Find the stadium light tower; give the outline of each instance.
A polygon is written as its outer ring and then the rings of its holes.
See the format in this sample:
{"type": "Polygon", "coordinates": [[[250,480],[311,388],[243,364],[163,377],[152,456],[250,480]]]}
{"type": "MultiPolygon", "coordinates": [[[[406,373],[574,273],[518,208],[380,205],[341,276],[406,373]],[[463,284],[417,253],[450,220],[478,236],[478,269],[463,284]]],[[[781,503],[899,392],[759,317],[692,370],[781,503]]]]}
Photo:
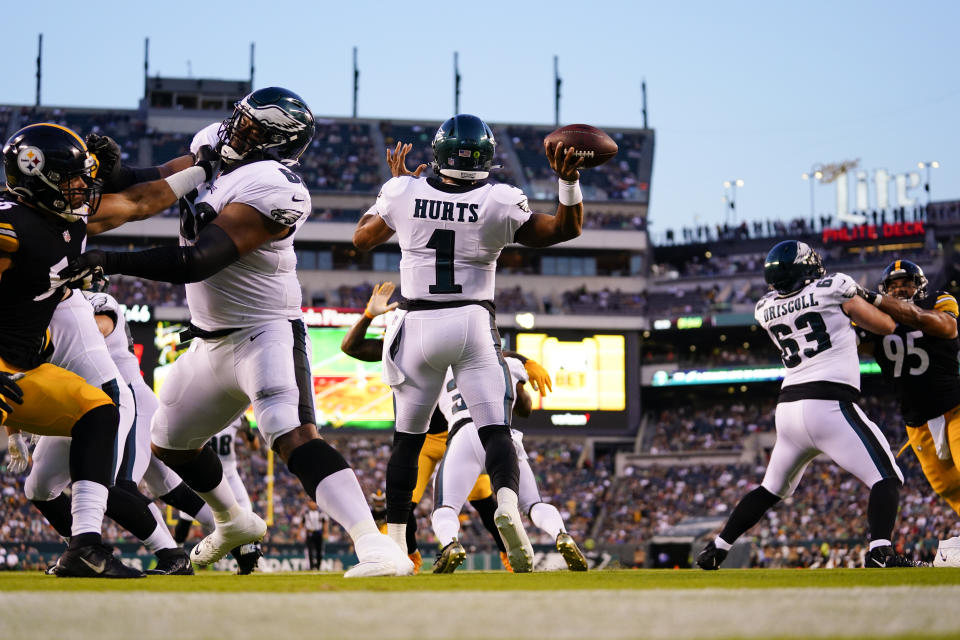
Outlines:
{"type": "Polygon", "coordinates": [[[729,211],[728,211],[731,223],[736,223],[737,216],[736,213],[736,188],[744,186],[744,182],[742,179],[724,180],[723,185],[725,189],[730,189],[729,204],[729,211]]]}
{"type": "Polygon", "coordinates": [[[819,180],[823,177],[823,173],[814,166],[809,173],[805,172],[800,175],[803,180],[809,180],[810,186],[810,213],[812,219],[815,215],[814,194],[815,181],[819,180]]]}
{"type": "Polygon", "coordinates": [[[927,204],[930,204],[932,199],[931,194],[931,170],[933,169],[940,168],[940,163],[937,161],[922,161],[917,163],[918,168],[922,169],[926,169],[926,183],[925,181],[924,189],[927,195],[927,204]]]}

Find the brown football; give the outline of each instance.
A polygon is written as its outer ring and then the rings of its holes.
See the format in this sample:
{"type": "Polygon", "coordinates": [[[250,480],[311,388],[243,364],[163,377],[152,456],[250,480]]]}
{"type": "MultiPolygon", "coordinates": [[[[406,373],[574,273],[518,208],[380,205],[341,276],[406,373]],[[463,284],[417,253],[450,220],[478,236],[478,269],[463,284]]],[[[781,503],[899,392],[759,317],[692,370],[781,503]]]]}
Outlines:
{"type": "Polygon", "coordinates": [[[564,148],[574,147],[576,155],[584,157],[583,168],[595,167],[603,164],[615,157],[618,151],[618,145],[607,133],[600,129],[587,124],[571,124],[555,130],[546,136],[545,142],[549,144],[560,143],[564,148]]]}

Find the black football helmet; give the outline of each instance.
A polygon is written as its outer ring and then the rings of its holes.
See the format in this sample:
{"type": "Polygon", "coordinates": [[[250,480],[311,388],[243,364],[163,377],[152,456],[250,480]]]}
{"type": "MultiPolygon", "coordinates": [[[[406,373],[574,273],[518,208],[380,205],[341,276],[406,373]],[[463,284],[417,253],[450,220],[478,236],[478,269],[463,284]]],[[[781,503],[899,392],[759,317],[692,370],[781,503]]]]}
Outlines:
{"type": "Polygon", "coordinates": [[[460,180],[473,181],[486,179],[493,165],[496,143],[493,133],[489,126],[479,118],[468,114],[458,114],[444,122],[439,128],[432,143],[434,155],[434,171],[441,175],[460,180]]]}
{"type": "Polygon", "coordinates": [[[891,282],[903,278],[911,279],[916,288],[914,295],[909,298],[904,299],[913,300],[926,297],[926,289],[928,282],[921,267],[913,262],[908,260],[896,260],[885,268],[878,288],[881,293],[887,294],[891,282]]]}
{"type": "Polygon", "coordinates": [[[278,87],[269,87],[255,91],[236,103],[233,114],[222,123],[218,132],[219,142],[216,149],[226,165],[235,165],[241,162],[273,159],[287,166],[295,166],[314,136],[314,118],[305,101],[296,94],[286,89],[278,87]]]}
{"type": "Polygon", "coordinates": [[[779,243],[772,248],[766,258],[764,265],[764,280],[782,295],[797,291],[810,282],[822,278],[825,272],[822,261],[818,253],[805,243],[794,240],[788,240],[779,243]]]}
{"type": "Polygon", "coordinates": [[[29,205],[54,214],[71,222],[94,214],[99,206],[102,191],[100,182],[97,178],[98,162],[88,151],[86,144],[75,132],[65,127],[50,123],[38,123],[22,128],[8,139],[2,150],[7,189],[29,205]]]}

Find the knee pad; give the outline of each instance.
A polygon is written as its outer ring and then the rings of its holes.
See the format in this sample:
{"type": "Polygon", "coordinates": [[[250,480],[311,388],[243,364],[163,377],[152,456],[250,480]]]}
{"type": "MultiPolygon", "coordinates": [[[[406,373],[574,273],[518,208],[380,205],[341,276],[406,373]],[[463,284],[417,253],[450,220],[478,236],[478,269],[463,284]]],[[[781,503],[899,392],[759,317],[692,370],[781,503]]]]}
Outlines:
{"type": "Polygon", "coordinates": [[[113,482],[114,466],[118,452],[117,438],[119,423],[119,412],[116,405],[111,404],[99,406],[85,413],[75,424],[71,430],[70,472],[73,481],[88,480],[109,487],[113,482]]]}

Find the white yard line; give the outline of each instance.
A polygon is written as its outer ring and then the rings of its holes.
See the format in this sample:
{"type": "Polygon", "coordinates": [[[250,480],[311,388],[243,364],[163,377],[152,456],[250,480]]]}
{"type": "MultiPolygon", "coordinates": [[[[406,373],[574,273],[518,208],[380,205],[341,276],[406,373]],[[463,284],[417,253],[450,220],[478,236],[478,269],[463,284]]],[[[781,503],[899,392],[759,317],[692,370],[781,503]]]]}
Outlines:
{"type": "Polygon", "coordinates": [[[936,634],[960,631],[960,608],[953,605],[960,597],[960,586],[827,589],[758,589],[543,591],[447,591],[304,593],[116,592],[0,592],[0,638],[56,638],[60,640],[151,640],[224,638],[231,640],[257,640],[283,638],[349,638],[395,640],[542,638],[583,640],[589,638],[765,638],[779,636],[827,638],[852,635],[882,637],[913,632],[936,634]]]}

